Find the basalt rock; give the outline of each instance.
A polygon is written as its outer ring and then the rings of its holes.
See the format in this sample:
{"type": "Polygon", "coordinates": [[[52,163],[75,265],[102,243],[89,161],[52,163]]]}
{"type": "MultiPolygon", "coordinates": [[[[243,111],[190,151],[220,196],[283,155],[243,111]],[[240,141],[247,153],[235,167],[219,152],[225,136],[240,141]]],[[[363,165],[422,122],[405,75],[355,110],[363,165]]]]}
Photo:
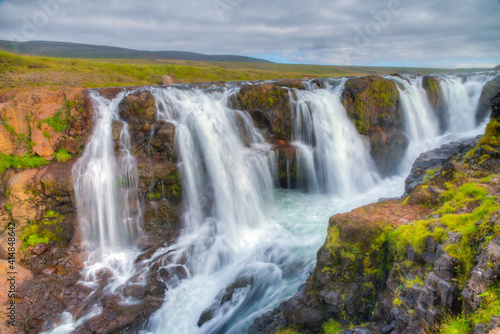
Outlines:
{"type": "Polygon", "coordinates": [[[252,118],[255,124],[261,131],[267,139],[282,140],[291,140],[292,122],[288,89],[283,87],[287,84],[295,87],[300,86],[298,81],[289,83],[283,81],[280,83],[267,83],[255,85],[243,85],[240,90],[233,98],[232,103],[235,108],[248,112],[252,118]]]}
{"type": "Polygon", "coordinates": [[[405,192],[403,197],[407,197],[415,188],[425,180],[430,178],[436,174],[441,172],[440,169],[454,157],[464,154],[474,147],[478,142],[480,138],[474,138],[464,139],[458,142],[454,142],[442,145],[442,146],[436,149],[422,153],[415,161],[409,174],[405,181],[405,192]]]}
{"type": "Polygon", "coordinates": [[[422,80],[422,86],[426,93],[428,100],[436,115],[439,121],[439,128],[443,134],[449,127],[448,120],[448,116],[446,113],[444,98],[441,88],[439,80],[431,76],[424,76],[422,80]]]}
{"type": "Polygon", "coordinates": [[[359,133],[369,137],[372,156],[380,172],[384,175],[390,175],[396,173],[396,168],[399,164],[409,143],[408,139],[404,133],[403,117],[401,106],[399,100],[399,92],[394,81],[377,76],[368,76],[349,79],[345,84],[345,88],[342,94],[342,101],[347,113],[354,123],[359,133]]]}
{"type": "Polygon", "coordinates": [[[476,111],[475,116],[476,114],[476,124],[480,124],[487,117],[490,112],[492,99],[500,92],[500,75],[487,82],[483,87],[481,94],[476,111]]]}

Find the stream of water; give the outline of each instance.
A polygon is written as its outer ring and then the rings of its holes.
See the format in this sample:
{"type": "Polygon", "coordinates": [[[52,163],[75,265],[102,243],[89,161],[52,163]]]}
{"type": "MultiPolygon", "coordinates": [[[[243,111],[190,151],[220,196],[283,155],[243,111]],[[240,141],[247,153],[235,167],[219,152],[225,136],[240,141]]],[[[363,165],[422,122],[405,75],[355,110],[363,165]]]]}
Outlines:
{"type": "MultiPolygon", "coordinates": [[[[474,112],[484,83],[493,78],[492,74],[475,74],[462,77],[447,75],[437,76],[444,94],[450,126],[444,135],[439,132],[438,124],[422,87],[422,77],[388,77],[398,85],[406,130],[410,143],[399,175],[381,179],[370,156],[368,144],[357,132],[341,104],[341,95],[346,79],[331,79],[324,89],[290,90],[293,125],[292,144],[297,150],[297,166],[304,177],[296,190],[278,189],[273,181],[277,172],[277,159],[272,146],[265,141],[247,113],[229,108],[229,98],[238,91],[238,87],[213,90],[150,87],[157,103],[158,119],[173,123],[176,127],[175,139],[183,185],[185,208],[183,232],[175,243],[157,250],[151,261],[169,252],[171,261],[163,266],[180,265],[180,258],[189,278],[170,284],[162,307],[152,315],[142,333],[245,333],[255,318],[293,295],[315,266],[316,252],[325,239],[329,217],[384,198],[397,197],[403,193],[404,179],[418,154],[460,137],[479,134],[485,126],[475,127],[474,112]],[[224,290],[232,286],[232,298],[223,304],[224,290]],[[208,309],[213,310],[199,327],[200,316],[208,309]]],[[[99,272],[108,267],[114,273],[106,288],[111,292],[135,274],[133,261],[139,253],[134,243],[141,234],[141,207],[136,195],[138,183],[134,157],[130,153],[130,141],[126,123],[122,122],[119,153],[115,157],[111,129],[113,120],[120,122],[117,109],[123,94],[111,101],[94,93],[96,127],[84,153],[74,168],[75,189],[80,222],[84,225],[86,245],[90,254],[84,270],[85,284],[92,287],[99,272]]],[[[97,306],[83,320],[65,313],[63,323],[48,333],[69,333],[90,316],[100,312],[97,306]]]]}

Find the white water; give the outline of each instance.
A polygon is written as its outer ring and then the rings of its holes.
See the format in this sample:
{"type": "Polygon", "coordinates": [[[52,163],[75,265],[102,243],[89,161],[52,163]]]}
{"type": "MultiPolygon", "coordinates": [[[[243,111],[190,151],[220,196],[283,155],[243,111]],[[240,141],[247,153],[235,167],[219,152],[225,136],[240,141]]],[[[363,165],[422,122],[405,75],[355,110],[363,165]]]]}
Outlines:
{"type": "MultiPolygon", "coordinates": [[[[310,91],[294,91],[292,107],[296,113],[293,136],[306,177],[303,185],[310,193],[275,189],[273,179],[276,172],[276,159],[270,145],[265,143],[247,114],[227,107],[227,99],[238,88],[229,88],[219,91],[182,90],[174,88],[151,89],[157,100],[158,118],[176,124],[176,143],[186,205],[184,219],[186,228],[176,243],[159,250],[152,256],[151,264],[169,251],[171,262],[160,262],[164,268],[183,266],[189,274],[187,279],[169,281],[164,304],[150,319],[143,333],[244,333],[256,317],[293,295],[315,265],[316,251],[324,241],[329,216],[376,201],[379,197],[394,197],[402,194],[405,174],[381,181],[375,172],[365,144],[348,119],[339,100],[343,81],[327,88],[310,91]],[[236,282],[241,282],[231,301],[216,309],[212,319],[199,328],[197,323],[202,312],[213,304],[220,304],[220,291],[236,282]]],[[[103,269],[114,273],[106,289],[111,292],[134,275],[133,261],[139,253],[133,245],[140,232],[140,206],[135,195],[137,180],[134,158],[130,155],[127,126],[122,128],[120,154],[114,158],[111,126],[113,121],[119,121],[116,110],[121,97],[111,101],[94,95],[96,125],[93,136],[74,171],[80,221],[85,226],[87,246],[91,254],[84,270],[85,283],[93,287],[103,269]]],[[[408,80],[394,79],[399,85],[410,143],[407,160],[412,162],[417,154],[467,130],[471,133],[480,132],[471,123],[459,130],[453,126],[444,137],[438,133],[436,121],[421,88],[421,78],[408,78],[408,80]]],[[[61,325],[51,333],[69,333],[90,316],[74,318],[65,312],[61,325]]],[[[473,115],[478,94],[472,93],[464,97],[472,106],[464,114],[473,115]]],[[[461,87],[452,88],[446,77],[440,79],[443,87],[452,91],[461,87]]],[[[455,115],[454,109],[450,109],[450,118],[464,119],[455,115]]],[[[411,164],[401,168],[407,173],[411,164]]],[[[91,315],[100,312],[96,307],[91,315]]]]}
{"type": "Polygon", "coordinates": [[[300,187],[314,193],[321,192],[338,195],[344,198],[348,198],[372,187],[380,180],[369,152],[369,147],[362,139],[351,120],[349,119],[340,99],[347,78],[336,81],[334,86],[327,84],[327,88],[308,91],[295,90],[290,93],[293,123],[292,144],[298,149],[297,173],[305,176],[306,183],[300,187]]]}
{"type": "Polygon", "coordinates": [[[409,139],[409,145],[400,169],[402,174],[408,173],[414,161],[420,153],[436,148],[445,143],[467,137],[473,137],[483,133],[486,122],[476,127],[475,112],[478,103],[482,88],[486,82],[497,76],[492,72],[486,73],[469,75],[464,78],[453,75],[440,75],[436,77],[440,82],[445,104],[449,127],[444,133],[440,133],[438,121],[428,101],[425,91],[422,87],[422,77],[407,76],[403,78],[395,77],[386,77],[397,83],[404,119],[405,129],[409,139]]]}

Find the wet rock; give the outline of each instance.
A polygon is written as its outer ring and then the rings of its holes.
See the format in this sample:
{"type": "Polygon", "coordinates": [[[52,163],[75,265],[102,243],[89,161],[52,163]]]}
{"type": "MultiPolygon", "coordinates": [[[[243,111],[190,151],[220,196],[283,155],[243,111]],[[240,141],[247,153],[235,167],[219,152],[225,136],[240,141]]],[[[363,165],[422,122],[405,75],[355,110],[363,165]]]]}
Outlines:
{"type": "Polygon", "coordinates": [[[442,133],[446,131],[449,127],[448,120],[448,115],[446,114],[446,110],[444,100],[443,92],[442,92],[439,80],[431,76],[424,76],[422,80],[422,86],[426,93],[428,100],[436,115],[439,121],[439,127],[442,133]]]}
{"type": "Polygon", "coordinates": [[[252,118],[255,124],[261,131],[267,139],[284,140],[290,140],[292,128],[291,112],[289,100],[288,90],[280,85],[271,83],[265,83],[256,85],[243,85],[240,90],[233,98],[232,103],[235,108],[248,112],[252,118]]]}
{"type": "Polygon", "coordinates": [[[500,93],[494,96],[494,97],[491,101],[491,108],[492,112],[491,115],[491,119],[496,119],[500,118],[500,93]]]}
{"type": "Polygon", "coordinates": [[[197,323],[198,326],[200,327],[207,322],[214,318],[218,311],[224,312],[223,306],[227,303],[233,304],[238,301],[233,300],[234,294],[240,290],[244,289],[248,289],[252,284],[252,280],[245,277],[243,277],[238,279],[233,283],[218,293],[213,304],[203,311],[197,323]]]}
{"type": "MultiPolygon", "coordinates": [[[[475,115],[476,115],[476,124],[479,124],[484,121],[484,120],[492,110],[491,107],[491,101],[500,91],[500,75],[487,82],[483,87],[478,104],[475,115]]],[[[496,118],[493,116],[492,114],[492,118],[496,118]]]]}
{"type": "Polygon", "coordinates": [[[123,98],[119,105],[119,114],[122,119],[128,122],[137,122],[143,124],[146,122],[153,124],[156,122],[156,114],[155,99],[150,91],[137,91],[131,94],[130,94],[123,98]]]}
{"type": "Polygon", "coordinates": [[[472,138],[446,144],[436,149],[420,154],[413,164],[411,171],[405,182],[405,193],[402,197],[407,197],[415,188],[425,180],[434,176],[438,173],[440,168],[450,161],[452,157],[459,154],[463,154],[471,149],[479,140],[479,138],[472,138]]]}
{"type": "Polygon", "coordinates": [[[404,135],[402,110],[399,101],[399,92],[394,81],[376,76],[366,76],[349,79],[346,83],[342,96],[342,101],[347,113],[354,123],[359,133],[368,136],[370,141],[371,153],[374,160],[379,170],[384,176],[394,174],[396,170],[394,166],[398,166],[408,145],[408,138],[404,135]]]}
{"type": "Polygon", "coordinates": [[[40,243],[33,248],[32,252],[37,255],[41,255],[46,252],[49,248],[49,246],[45,243],[40,243]]]}

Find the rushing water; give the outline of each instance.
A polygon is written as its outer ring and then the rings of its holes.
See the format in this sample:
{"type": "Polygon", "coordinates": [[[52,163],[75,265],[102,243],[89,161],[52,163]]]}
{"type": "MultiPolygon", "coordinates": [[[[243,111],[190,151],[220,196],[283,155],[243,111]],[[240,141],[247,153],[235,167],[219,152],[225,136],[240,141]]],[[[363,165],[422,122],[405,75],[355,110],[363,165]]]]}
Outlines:
{"type": "MultiPolygon", "coordinates": [[[[168,121],[176,125],[175,139],[184,193],[184,230],[176,242],[156,251],[150,264],[169,252],[169,263],[158,262],[164,267],[181,266],[187,271],[187,279],[170,281],[163,306],[152,315],[142,333],[244,333],[255,318],[294,294],[313,269],[317,250],[324,241],[328,219],[333,213],[344,212],[384,197],[395,197],[402,194],[404,178],[416,156],[423,151],[460,136],[466,131],[469,136],[482,130],[474,125],[474,114],[481,88],[491,75],[461,76],[438,76],[445,95],[450,126],[445,134],[441,133],[422,86],[422,77],[389,77],[397,83],[410,144],[399,176],[383,179],[379,177],[369,154],[369,148],[348,118],[340,101],[345,79],[330,80],[325,89],[290,90],[293,124],[293,144],[297,150],[297,170],[304,176],[298,187],[308,192],[275,188],[277,161],[272,145],[266,143],[247,113],[229,108],[228,100],[238,89],[205,90],[169,88],[150,88],[157,102],[158,120],[168,121]],[[200,328],[197,324],[203,312],[209,308],[212,312],[200,328]],[[223,304],[224,290],[230,286],[233,297],[223,304]]],[[[137,195],[137,175],[134,158],[130,153],[130,142],[127,125],[117,116],[117,107],[123,95],[111,101],[93,94],[96,124],[91,140],[74,168],[75,190],[80,221],[84,226],[86,246],[90,254],[84,270],[85,284],[94,287],[102,270],[109,270],[112,276],[106,289],[112,292],[136,273],[132,262],[139,254],[134,244],[140,234],[141,207],[137,195]],[[116,157],[113,149],[112,128],[121,123],[120,150],[116,157]]],[[[68,312],[63,313],[61,325],[51,333],[68,333],[102,309],[95,305],[84,317],[74,317],[68,312]]]]}

